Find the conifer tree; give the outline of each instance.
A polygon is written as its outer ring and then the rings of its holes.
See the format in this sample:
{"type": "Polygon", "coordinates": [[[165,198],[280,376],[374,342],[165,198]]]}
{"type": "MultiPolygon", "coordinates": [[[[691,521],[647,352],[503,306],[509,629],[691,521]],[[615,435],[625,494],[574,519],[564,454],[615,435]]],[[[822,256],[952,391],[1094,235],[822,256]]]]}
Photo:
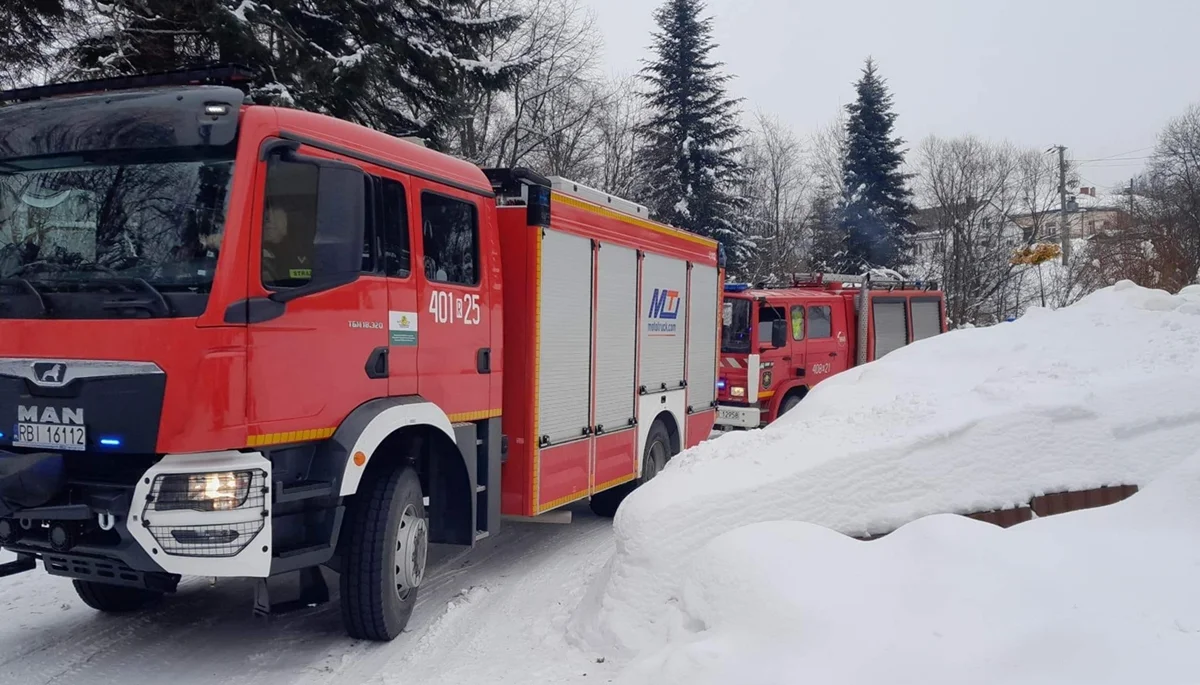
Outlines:
{"type": "Polygon", "coordinates": [[[903,140],[892,135],[896,117],[892,109],[892,97],[873,60],[868,59],[856,87],[857,99],[847,106],[847,150],[844,171],[845,194],[841,212],[841,226],[844,237],[842,254],[838,258],[838,269],[850,271],[879,267],[894,268],[903,266],[908,258],[909,237],[913,228],[910,218],[915,211],[907,183],[909,176],[902,171],[904,159],[903,140]]]}
{"type": "Polygon", "coordinates": [[[490,63],[478,58],[484,44],[515,29],[520,23],[519,16],[479,17],[473,0],[385,0],[369,3],[322,0],[122,0],[96,4],[81,36],[64,51],[77,77],[140,73],[215,63],[237,63],[259,72],[264,78],[253,94],[256,102],[301,107],[357,122],[394,134],[417,135],[437,141],[449,123],[462,115],[459,94],[466,89],[502,89],[524,66],[516,63],[490,63]]]}
{"type": "Polygon", "coordinates": [[[728,97],[724,87],[731,77],[709,56],[714,48],[711,17],[701,17],[705,5],[699,0],[667,0],[653,15],[659,29],[653,34],[653,59],[647,62],[640,76],[650,87],[646,95],[651,115],[644,130],[648,143],[641,163],[649,183],[643,199],[657,219],[695,233],[717,239],[724,246],[731,270],[736,272],[754,250],[754,244],[738,220],[742,201],[735,191],[742,170],[738,162],[736,141],[743,132],[738,122],[738,100],[728,97]]]}

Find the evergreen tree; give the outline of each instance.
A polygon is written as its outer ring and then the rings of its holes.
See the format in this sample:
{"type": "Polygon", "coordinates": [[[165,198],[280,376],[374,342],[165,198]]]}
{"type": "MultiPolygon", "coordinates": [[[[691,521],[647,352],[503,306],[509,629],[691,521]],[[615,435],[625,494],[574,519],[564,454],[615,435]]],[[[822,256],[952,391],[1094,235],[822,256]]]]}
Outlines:
{"type": "Polygon", "coordinates": [[[712,18],[700,17],[705,5],[699,0],[668,0],[653,14],[659,29],[653,35],[654,60],[648,61],[640,76],[651,87],[646,96],[651,114],[645,129],[647,145],[641,162],[649,183],[643,199],[658,220],[718,240],[725,247],[730,269],[737,272],[756,247],[737,220],[743,202],[733,190],[742,172],[736,157],[738,149],[734,143],[743,131],[737,121],[739,100],[726,97],[725,85],[731,77],[719,70],[724,65],[711,61],[709,55],[716,46],[711,38],[712,18]]]}
{"type": "Polygon", "coordinates": [[[908,256],[908,239],[914,227],[909,218],[915,211],[907,184],[909,176],[902,171],[904,157],[903,140],[892,136],[896,115],[892,110],[892,98],[872,59],[868,59],[856,87],[857,100],[847,106],[847,152],[844,170],[845,194],[841,215],[841,225],[844,235],[844,248],[837,260],[839,270],[852,271],[878,267],[896,268],[904,265],[908,256]]]}
{"type": "Polygon", "coordinates": [[[30,70],[42,70],[46,65],[47,52],[57,30],[77,16],[72,7],[62,0],[3,0],[0,4],[0,26],[6,27],[0,33],[0,86],[21,84],[25,86],[30,70]]]}
{"type": "Polygon", "coordinates": [[[483,45],[516,29],[519,16],[477,17],[474,0],[384,0],[368,3],[333,0],[122,0],[97,5],[84,36],[64,51],[77,76],[132,74],[218,62],[243,64],[265,76],[252,94],[257,102],[294,106],[361,123],[393,134],[418,135],[437,142],[448,125],[462,115],[460,94],[467,89],[501,90],[526,66],[513,63],[491,63],[478,59],[483,45]]]}

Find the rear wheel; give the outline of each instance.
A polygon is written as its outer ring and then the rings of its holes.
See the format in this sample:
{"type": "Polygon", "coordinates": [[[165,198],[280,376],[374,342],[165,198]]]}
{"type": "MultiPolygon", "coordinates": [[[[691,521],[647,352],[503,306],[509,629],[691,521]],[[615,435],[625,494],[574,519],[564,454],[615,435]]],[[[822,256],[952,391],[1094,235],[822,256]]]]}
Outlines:
{"type": "Polygon", "coordinates": [[[643,453],[641,477],[633,482],[598,493],[592,497],[589,504],[593,513],[599,516],[609,518],[614,516],[624,498],[637,487],[651,480],[664,468],[674,452],[672,447],[669,433],[661,422],[657,421],[651,427],[643,453]]]}
{"type": "Polygon", "coordinates": [[[343,620],[350,637],[375,641],[391,641],[403,631],[415,606],[418,589],[424,576],[428,551],[428,528],[419,479],[413,467],[403,466],[378,479],[360,494],[361,499],[350,519],[348,533],[350,537],[346,560],[340,580],[343,620]]]}
{"type": "Polygon", "coordinates": [[[87,581],[76,580],[72,582],[78,595],[85,604],[95,610],[107,613],[127,613],[141,610],[160,600],[163,594],[149,590],[87,581]]]}

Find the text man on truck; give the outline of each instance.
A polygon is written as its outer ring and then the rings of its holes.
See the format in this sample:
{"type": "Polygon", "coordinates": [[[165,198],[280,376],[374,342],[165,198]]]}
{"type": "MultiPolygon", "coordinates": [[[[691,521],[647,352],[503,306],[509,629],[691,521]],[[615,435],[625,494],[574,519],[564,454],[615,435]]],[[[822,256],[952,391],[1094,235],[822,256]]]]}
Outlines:
{"type": "Polygon", "coordinates": [[[0,577],[36,568],[72,580],[83,601],[101,611],[130,611],[173,591],[183,575],[256,578],[255,611],[284,609],[268,592],[267,578],[299,571],[303,604],[327,599],[321,566],[339,573],[345,629],[355,637],[390,641],[405,627],[424,577],[429,543],[469,545],[498,531],[501,514],[531,517],[585,498],[600,515],[612,515],[630,489],[654,476],[671,456],[707,437],[714,425],[718,326],[723,276],[716,242],[649,221],[645,208],[565,180],[518,169],[486,171],[415,144],[324,115],[246,104],[243,72],[227,67],[3,92],[0,113],[0,545],[18,558],[0,567],[0,577]]]}

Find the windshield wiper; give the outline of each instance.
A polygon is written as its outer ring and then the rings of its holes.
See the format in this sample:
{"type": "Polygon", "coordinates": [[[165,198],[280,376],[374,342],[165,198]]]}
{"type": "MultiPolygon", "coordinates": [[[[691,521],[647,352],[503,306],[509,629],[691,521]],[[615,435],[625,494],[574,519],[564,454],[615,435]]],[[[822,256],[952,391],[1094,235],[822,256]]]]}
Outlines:
{"type": "Polygon", "coordinates": [[[161,317],[170,317],[174,315],[174,309],[160,290],[142,278],[107,277],[93,281],[86,281],[81,284],[108,284],[132,286],[145,292],[150,295],[149,299],[137,299],[119,298],[105,301],[102,305],[102,309],[109,310],[140,309],[161,317]]]}
{"type": "Polygon", "coordinates": [[[16,277],[0,279],[0,286],[7,286],[20,288],[32,295],[42,311],[42,315],[48,317],[51,313],[42,294],[32,282],[24,278],[16,277]]]}

